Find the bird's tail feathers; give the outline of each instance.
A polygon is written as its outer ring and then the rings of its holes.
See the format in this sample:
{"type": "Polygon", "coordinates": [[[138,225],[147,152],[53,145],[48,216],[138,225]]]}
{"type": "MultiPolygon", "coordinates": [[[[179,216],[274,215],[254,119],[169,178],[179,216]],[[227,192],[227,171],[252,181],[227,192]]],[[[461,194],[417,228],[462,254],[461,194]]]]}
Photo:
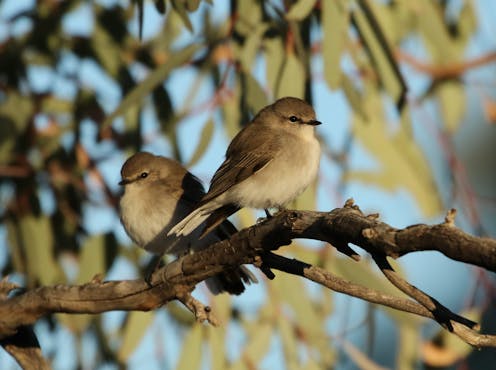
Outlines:
{"type": "Polygon", "coordinates": [[[209,289],[212,293],[216,295],[225,292],[232,294],[238,295],[244,292],[245,288],[245,284],[258,283],[258,281],[254,274],[245,266],[241,266],[234,270],[224,271],[220,273],[213,277],[207,279],[206,284],[209,289]]]}
{"type": "Polygon", "coordinates": [[[210,203],[206,203],[200,207],[191,212],[191,213],[178,223],[169,231],[167,235],[174,235],[178,236],[187,235],[194,231],[198,227],[209,217],[210,213],[216,209],[215,205],[210,203]]]}

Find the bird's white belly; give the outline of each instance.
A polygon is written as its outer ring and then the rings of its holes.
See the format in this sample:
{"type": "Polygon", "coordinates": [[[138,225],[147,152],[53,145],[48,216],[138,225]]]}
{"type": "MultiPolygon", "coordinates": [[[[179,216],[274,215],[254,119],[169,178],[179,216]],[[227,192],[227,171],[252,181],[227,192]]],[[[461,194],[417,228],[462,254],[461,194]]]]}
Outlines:
{"type": "Polygon", "coordinates": [[[254,208],[270,208],[275,207],[280,208],[294,199],[304,191],[314,180],[319,169],[320,147],[316,139],[311,142],[312,145],[303,145],[297,148],[286,147],[283,153],[277,156],[262,169],[247,179],[232,188],[232,201],[242,206],[246,206],[254,208]]]}
{"type": "MultiPolygon", "coordinates": [[[[200,230],[185,237],[167,236],[168,231],[178,222],[192,210],[191,206],[179,209],[171,209],[171,202],[164,201],[164,197],[155,199],[155,202],[132,202],[130,195],[125,193],[121,199],[120,205],[121,209],[121,216],[125,228],[128,234],[136,244],[150,252],[158,254],[164,253],[181,254],[191,248],[196,250],[204,247],[211,241],[205,238],[200,241],[198,239],[200,230]]],[[[139,194],[143,196],[147,195],[139,194]]]]}

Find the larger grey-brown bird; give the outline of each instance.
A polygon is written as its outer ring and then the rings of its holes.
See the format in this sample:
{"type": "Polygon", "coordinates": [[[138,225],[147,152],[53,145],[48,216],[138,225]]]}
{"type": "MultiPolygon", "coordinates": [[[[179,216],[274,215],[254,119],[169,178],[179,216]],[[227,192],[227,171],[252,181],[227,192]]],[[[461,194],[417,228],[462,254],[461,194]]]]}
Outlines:
{"type": "MultiPolygon", "coordinates": [[[[121,221],[127,233],[136,244],[150,252],[160,255],[165,253],[179,255],[204,248],[236,231],[233,225],[227,222],[204,238],[200,239],[200,229],[183,237],[167,236],[168,230],[195,209],[205,193],[203,186],[199,180],[176,161],[160,156],[145,152],[139,152],[127,159],[121,170],[121,180],[119,184],[124,186],[124,192],[120,200],[120,215],[121,221]]],[[[257,282],[254,276],[246,267],[242,266],[236,269],[223,272],[211,278],[207,279],[206,284],[213,294],[217,294],[225,291],[231,294],[241,294],[245,288],[243,283],[257,282]]]]}
{"type": "Polygon", "coordinates": [[[213,176],[209,190],[191,213],[170,230],[168,235],[183,236],[194,233],[201,225],[204,229],[203,236],[232,214],[243,207],[264,209],[273,208],[281,208],[301,194],[316,177],[320,160],[320,145],[315,135],[315,126],[321,124],[316,118],[315,112],[311,105],[300,99],[292,97],[285,97],[264,108],[234,137],[227,150],[225,160],[213,176]]]}

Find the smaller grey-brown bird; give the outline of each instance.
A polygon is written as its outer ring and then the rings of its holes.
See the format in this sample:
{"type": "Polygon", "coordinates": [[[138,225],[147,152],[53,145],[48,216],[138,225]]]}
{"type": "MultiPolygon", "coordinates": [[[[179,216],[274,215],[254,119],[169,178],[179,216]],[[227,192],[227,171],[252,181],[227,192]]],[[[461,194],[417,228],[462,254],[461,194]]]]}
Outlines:
{"type": "MultiPolygon", "coordinates": [[[[176,161],[146,152],[138,152],[126,160],[121,170],[121,180],[119,184],[124,186],[124,192],[120,200],[120,215],[121,221],[127,233],[136,244],[148,251],[160,255],[165,253],[179,255],[192,251],[200,250],[215,242],[227,237],[230,232],[236,231],[233,225],[227,222],[200,240],[200,229],[184,237],[166,236],[170,229],[192,211],[205,194],[203,186],[199,180],[176,161]]],[[[242,266],[234,270],[223,272],[205,281],[212,294],[224,292],[232,294],[240,294],[245,290],[244,283],[258,282],[255,277],[246,267],[242,266]]]]}

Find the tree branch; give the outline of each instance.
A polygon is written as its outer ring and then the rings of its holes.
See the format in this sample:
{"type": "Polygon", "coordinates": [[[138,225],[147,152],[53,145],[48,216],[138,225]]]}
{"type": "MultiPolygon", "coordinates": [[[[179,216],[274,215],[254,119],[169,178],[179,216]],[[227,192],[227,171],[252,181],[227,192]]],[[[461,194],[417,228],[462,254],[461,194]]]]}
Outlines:
{"type": "Polygon", "coordinates": [[[378,220],[376,215],[366,216],[349,200],[344,207],[328,212],[294,211],[283,211],[264,221],[240,231],[229,238],[193,254],[186,255],[156,271],[151,277],[149,285],[142,280],[114,281],[103,282],[97,279],[80,286],[62,285],[33,289],[0,302],[0,339],[14,335],[20,327],[32,324],[42,316],[57,312],[94,314],[112,310],[151,310],[176,299],[184,303],[201,320],[215,321],[208,308],[191,299],[190,293],[196,284],[226,269],[245,264],[255,264],[263,268],[270,277],[270,268],[275,268],[310,279],[331,289],[372,302],[437,320],[467,342],[476,346],[496,346],[496,336],[482,335],[473,330],[476,324],[455,314],[435,300],[398,277],[387,261],[386,256],[396,258],[408,253],[424,250],[436,250],[453,259],[480,266],[492,271],[496,270],[496,240],[471,236],[454,227],[452,212],[443,224],[435,225],[416,225],[403,229],[396,229],[378,220]],[[393,297],[338,278],[326,271],[300,261],[282,262],[269,252],[291,243],[293,238],[305,238],[326,241],[356,260],[356,253],[348,247],[348,242],[360,247],[372,255],[387,278],[394,284],[419,302],[393,297]]]}

